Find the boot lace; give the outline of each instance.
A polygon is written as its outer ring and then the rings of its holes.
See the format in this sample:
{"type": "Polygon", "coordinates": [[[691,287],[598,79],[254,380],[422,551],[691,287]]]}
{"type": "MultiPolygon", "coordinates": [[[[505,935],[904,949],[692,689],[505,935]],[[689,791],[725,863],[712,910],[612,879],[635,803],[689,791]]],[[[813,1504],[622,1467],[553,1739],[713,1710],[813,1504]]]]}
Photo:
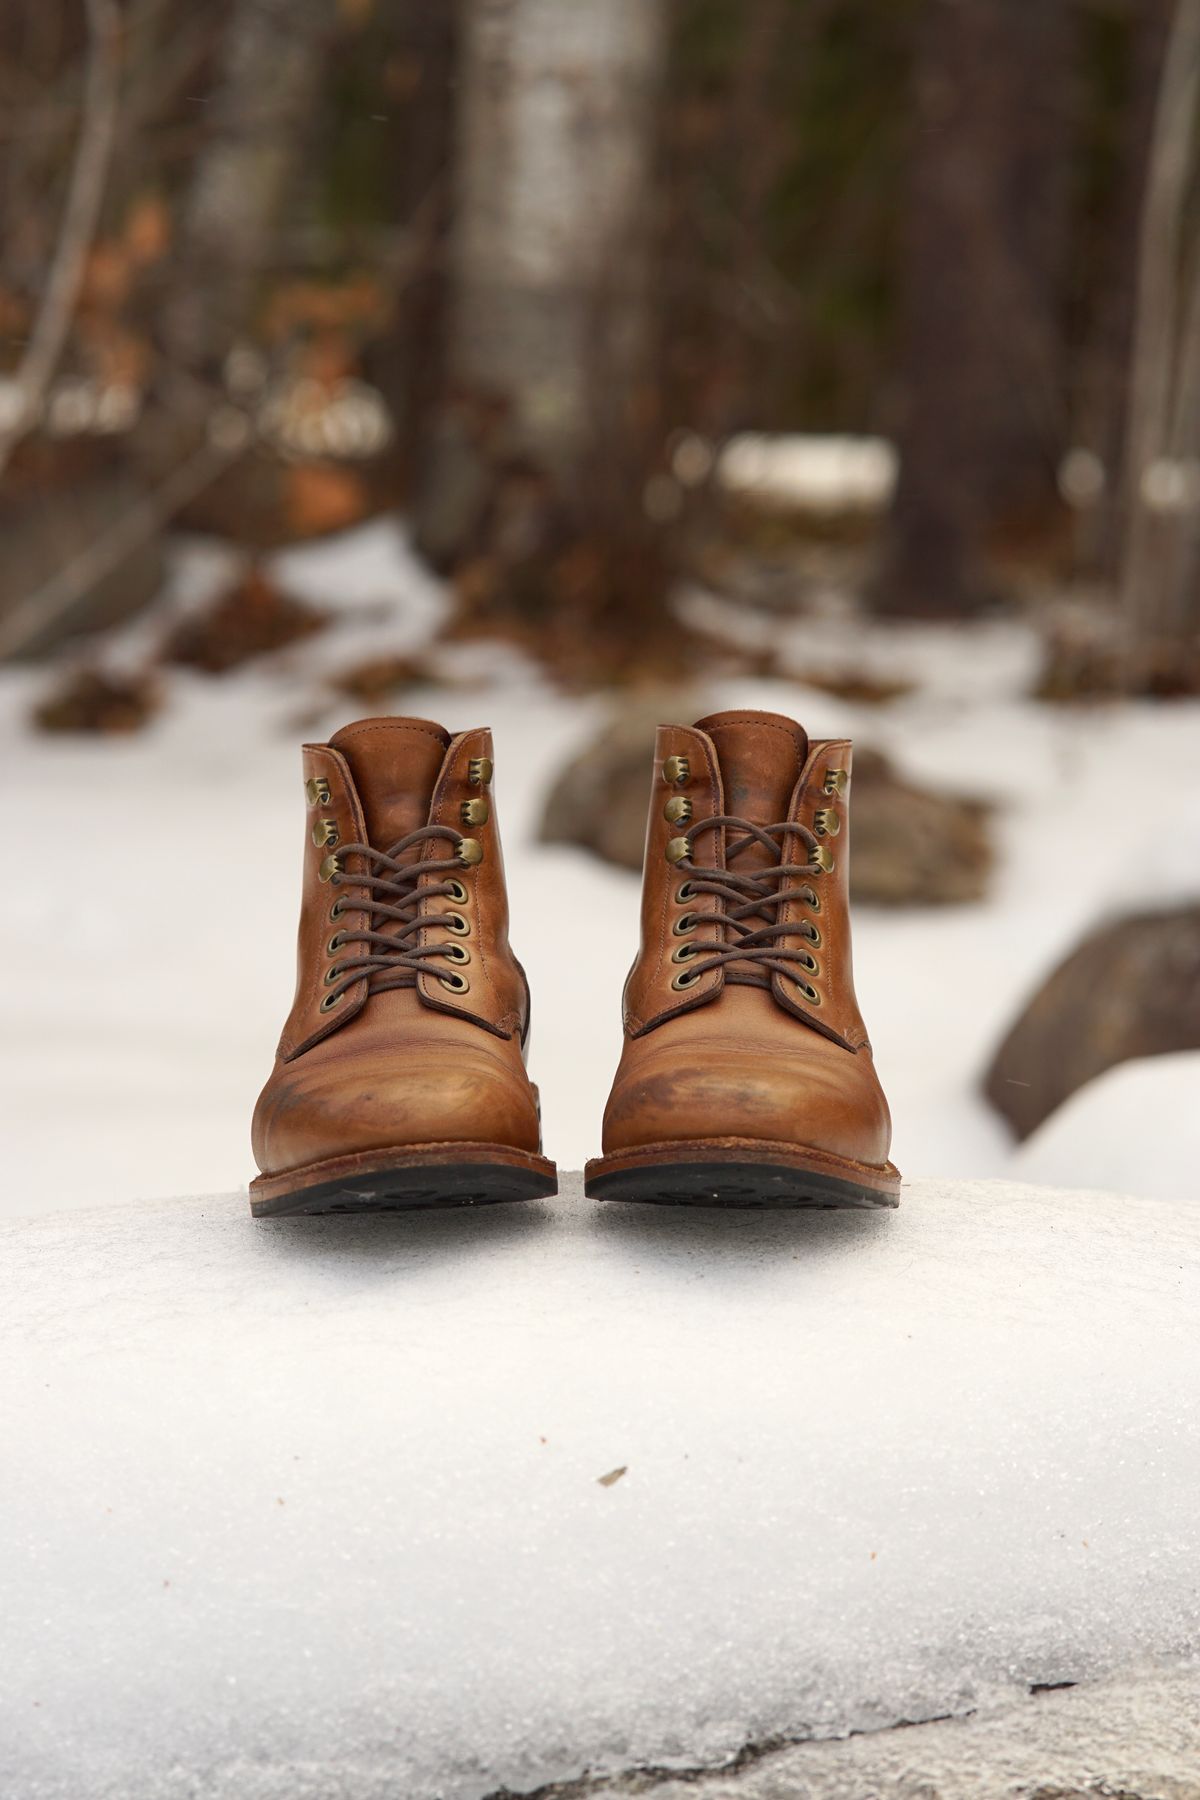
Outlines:
{"type": "Polygon", "coordinates": [[[677,988],[688,988],[710,971],[724,967],[728,979],[769,988],[772,973],[780,973],[797,983],[811,1003],[819,1004],[819,995],[809,979],[821,972],[811,949],[821,944],[821,933],[813,922],[782,921],[784,905],[797,900],[817,914],[821,901],[810,881],[822,872],[813,856],[818,848],[817,836],[805,825],[787,820],[763,827],[736,815],[721,815],[695,823],[683,834],[688,852],[675,867],[686,877],[678,896],[685,901],[699,895],[713,895],[719,904],[713,913],[686,914],[676,923],[675,934],[683,936],[703,925],[715,925],[719,940],[682,946],[673,955],[689,967],[674,980],[677,988]],[[723,829],[726,833],[725,868],[703,867],[693,861],[693,840],[702,833],[723,829]],[[770,865],[740,870],[731,867],[752,843],[764,847],[774,859],[770,865]],[[802,864],[787,861],[796,839],[811,858],[802,864]],[[779,941],[788,936],[802,936],[811,948],[800,951],[779,941]]]}
{"type": "Polygon", "coordinates": [[[364,874],[350,874],[343,868],[330,875],[331,885],[361,891],[362,898],[338,898],[330,913],[336,921],[349,909],[367,911],[367,924],[359,930],[338,930],[326,946],[331,956],[350,946],[363,946],[359,954],[339,958],[325,973],[329,990],[322,1002],[322,1011],[331,1011],[354,983],[367,976],[370,993],[413,985],[422,969],[437,972],[444,985],[461,992],[467,987],[464,978],[437,970],[438,960],[461,963],[469,959],[462,946],[452,941],[422,944],[417,941],[420,931],[434,922],[462,931],[466,921],[455,927],[455,913],[424,914],[425,902],[443,896],[463,903],[467,891],[451,873],[464,867],[457,853],[464,835],[448,826],[427,825],[406,835],[384,852],[365,844],[349,843],[338,847],[338,859],[359,856],[367,866],[364,874]],[[449,857],[402,861],[406,854],[439,837],[455,846],[449,857]],[[439,877],[418,889],[418,880],[432,876],[439,877]]]}

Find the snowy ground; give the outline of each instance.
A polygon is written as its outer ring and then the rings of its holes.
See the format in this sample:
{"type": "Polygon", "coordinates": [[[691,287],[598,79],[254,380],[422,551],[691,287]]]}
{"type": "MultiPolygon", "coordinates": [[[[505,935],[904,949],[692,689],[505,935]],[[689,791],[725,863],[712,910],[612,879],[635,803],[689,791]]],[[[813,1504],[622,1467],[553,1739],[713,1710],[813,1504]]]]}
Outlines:
{"type": "Polygon", "coordinates": [[[1103,1793],[1185,1800],[1200,1762],[1200,1510],[1200,1256],[1191,1215],[1167,1202],[981,1183],[917,1182],[896,1214],[720,1215],[585,1203],[574,1177],[561,1200],[471,1214],[251,1223],[241,1196],[150,1202],[0,1225],[0,1795],[12,1800],[458,1800],[647,1765],[697,1770],[753,1750],[746,1789],[760,1800],[1103,1793]],[[933,1783],[957,1753],[951,1732],[896,1727],[945,1715],[972,1720],[971,1782],[933,1783]],[[760,1761],[770,1743],[847,1737],[858,1739],[760,1761]],[[1033,1690],[1078,1682],[1079,1707],[1033,1690]]]}
{"type": "MultiPolygon", "coordinates": [[[[341,612],[336,631],[266,665],[220,680],[172,675],[169,706],[151,730],[126,741],[33,737],[25,719],[46,672],[9,671],[0,676],[0,754],[10,776],[10,859],[3,904],[7,1030],[0,1053],[7,1177],[0,1212],[14,1215],[138,1196],[233,1187],[249,1177],[248,1120],[290,998],[303,824],[298,742],[326,735],[351,715],[321,685],[332,669],[384,648],[395,653],[425,643],[443,612],[443,595],[411,560],[399,530],[385,523],[278,559],[287,585],[341,612]]],[[[1024,700],[1036,649],[1022,629],[864,631],[832,611],[826,620],[793,628],[796,670],[856,658],[875,671],[918,678],[919,692],[886,708],[853,707],[796,683],[716,683],[710,701],[793,712],[816,735],[847,732],[887,749],[914,776],[994,797],[1000,804],[1001,867],[988,905],[943,911],[857,914],[856,959],[861,996],[896,1119],[896,1158],[906,1175],[1019,1176],[1192,1199],[1200,1153],[1200,1057],[1164,1059],[1113,1073],[1017,1153],[977,1093],[978,1076],[1023,997],[1082,931],[1107,913],[1200,893],[1200,706],[1050,710],[1024,700]]],[[[635,946],[637,882],[579,853],[534,842],[542,799],[559,763],[589,737],[601,707],[552,695],[518,658],[465,647],[446,659],[447,687],[421,692],[412,709],[455,728],[489,722],[498,736],[497,788],[512,892],[515,945],[529,969],[534,999],[533,1072],[542,1089],[548,1151],[569,1169],[597,1150],[600,1117],[619,1042],[619,990],[635,946]]],[[[218,575],[220,558],[194,552],[183,558],[170,606],[191,604],[218,575]]],[[[157,617],[129,632],[118,653],[133,661],[162,623],[157,617]]]]}

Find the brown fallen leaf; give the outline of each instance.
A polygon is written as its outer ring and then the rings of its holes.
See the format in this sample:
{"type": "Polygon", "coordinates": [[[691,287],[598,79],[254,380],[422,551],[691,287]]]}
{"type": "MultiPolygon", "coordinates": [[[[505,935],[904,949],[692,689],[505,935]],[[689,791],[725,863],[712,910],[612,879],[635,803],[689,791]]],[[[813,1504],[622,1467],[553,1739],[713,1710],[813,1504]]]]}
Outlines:
{"type": "Polygon", "coordinates": [[[161,649],[162,662],[193,668],[212,675],[223,675],[255,657],[276,652],[325,628],[328,615],[282,592],[259,570],[252,570],[206,608],[180,619],[169,633],[161,649]]]}
{"type": "Polygon", "coordinates": [[[597,1478],[598,1484],[607,1487],[611,1487],[627,1473],[627,1465],[622,1465],[597,1478]]]}
{"type": "Polygon", "coordinates": [[[33,710],[33,724],[43,732],[118,734],[138,731],[152,719],[160,705],[161,697],[157,686],[150,677],[140,674],[118,674],[85,667],[69,674],[62,685],[45,697],[33,710]]]}

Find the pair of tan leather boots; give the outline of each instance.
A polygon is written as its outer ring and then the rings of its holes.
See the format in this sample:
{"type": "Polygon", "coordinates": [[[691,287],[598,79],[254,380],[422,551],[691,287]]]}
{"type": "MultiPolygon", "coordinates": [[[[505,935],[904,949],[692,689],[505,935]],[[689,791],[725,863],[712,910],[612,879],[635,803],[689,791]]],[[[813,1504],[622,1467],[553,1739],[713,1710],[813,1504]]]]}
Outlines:
{"type": "MultiPolygon", "coordinates": [[[[813,741],[789,718],[760,712],[727,712],[657,732],[645,857],[640,948],[624,990],[624,1047],[603,1120],[603,1154],[586,1167],[586,1192],[598,1199],[742,1206],[894,1206],[901,1179],[889,1160],[890,1120],[853,990],[846,865],[852,749],[847,741],[813,741]]],[[[252,1126],[259,1175],[249,1190],[255,1215],[370,1211],[516,1200],[554,1194],[557,1169],[542,1155],[538,1095],[524,1068],[531,1005],[525,973],[509,946],[507,891],[492,789],[494,745],[486,728],[455,734],[416,718],[372,718],[303,750],[307,822],[296,996],[252,1126]]]]}

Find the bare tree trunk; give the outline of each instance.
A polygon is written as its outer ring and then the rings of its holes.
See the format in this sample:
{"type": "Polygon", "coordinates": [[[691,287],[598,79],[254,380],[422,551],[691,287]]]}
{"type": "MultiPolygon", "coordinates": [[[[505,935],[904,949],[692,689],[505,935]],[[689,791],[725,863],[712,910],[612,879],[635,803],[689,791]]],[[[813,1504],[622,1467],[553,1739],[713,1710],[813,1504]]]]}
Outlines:
{"type": "Polygon", "coordinates": [[[21,437],[39,424],[41,412],[70,330],[88,253],[91,249],[101,211],[118,116],[121,66],[120,47],[121,14],[111,0],[86,0],[89,42],[78,142],[54,258],[46,279],[33,329],[12,386],[12,400],[8,417],[0,417],[0,477],[21,437]]]}
{"type": "Polygon", "coordinates": [[[917,49],[914,143],[905,253],[901,475],[887,542],[879,602],[887,610],[930,614],[971,611],[987,597],[984,538],[1006,512],[1025,510],[1051,496],[1064,422],[1060,302],[1067,164],[1065,89],[1073,43],[1065,0],[1017,5],[1011,0],[926,0],[917,49]]]}
{"type": "MultiPolygon", "coordinates": [[[[548,590],[537,565],[566,557],[580,544],[632,542],[643,534],[653,318],[651,283],[651,174],[655,144],[655,109],[665,45],[664,8],[660,0],[466,0],[463,17],[455,203],[451,242],[447,394],[418,511],[419,541],[436,564],[451,569],[471,556],[491,558],[507,597],[536,612],[557,603],[553,577],[548,590]]],[[[610,576],[575,557],[572,565],[597,604],[610,576]]]]}
{"type": "Polygon", "coordinates": [[[1194,490],[1200,474],[1200,348],[1194,340],[1200,325],[1200,272],[1195,265],[1195,245],[1187,244],[1188,203],[1196,173],[1197,108],[1200,103],[1200,0],[1178,0],[1163,72],[1142,222],[1137,311],[1125,472],[1128,519],[1122,575],[1122,607],[1130,685],[1137,687],[1167,672],[1181,652],[1195,653],[1195,635],[1200,622],[1200,599],[1197,595],[1195,545],[1200,498],[1194,490]]]}
{"type": "Polygon", "coordinates": [[[224,355],[247,326],[263,275],[277,242],[277,227],[290,190],[322,76],[321,44],[334,22],[334,0],[234,0],[221,52],[219,74],[211,106],[211,136],[197,162],[182,227],[177,282],[165,319],[166,350],[184,369],[207,369],[224,355]]]}
{"type": "Polygon", "coordinates": [[[1084,571],[1113,579],[1118,564],[1125,510],[1121,480],[1128,420],[1129,376],[1136,325],[1137,269],[1129,248],[1138,238],[1154,134],[1155,117],[1174,0],[1131,0],[1128,49],[1129,85],[1121,124],[1117,189],[1105,229],[1091,344],[1085,357],[1076,441],[1096,455],[1105,485],[1099,502],[1080,514],[1077,560],[1084,571]]]}

